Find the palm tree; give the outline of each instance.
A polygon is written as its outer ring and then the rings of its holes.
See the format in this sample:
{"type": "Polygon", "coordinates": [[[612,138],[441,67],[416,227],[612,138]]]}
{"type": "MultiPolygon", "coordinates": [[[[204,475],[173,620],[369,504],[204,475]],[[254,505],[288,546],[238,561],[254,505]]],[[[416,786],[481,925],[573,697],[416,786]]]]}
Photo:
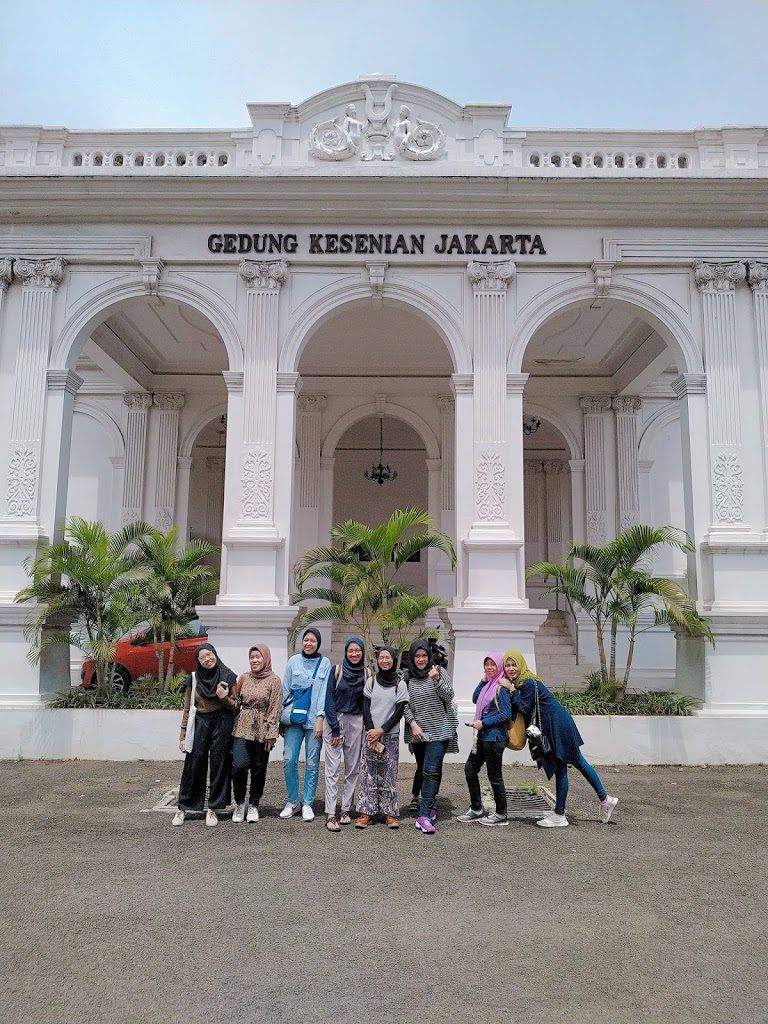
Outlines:
{"type": "Polygon", "coordinates": [[[132,590],[132,599],[140,619],[148,621],[158,665],[158,680],[161,690],[165,691],[173,677],[176,646],[177,641],[188,634],[187,627],[196,614],[195,607],[205,595],[218,589],[218,579],[205,561],[215,548],[204,540],[193,540],[179,551],[178,532],[174,527],[166,534],[154,529],[138,541],[138,548],[148,567],[148,577],[132,590]],[[164,662],[164,643],[170,644],[167,671],[164,662]]]}
{"type": "Polygon", "coordinates": [[[401,648],[413,631],[413,624],[430,610],[444,603],[438,598],[417,594],[412,587],[396,580],[401,567],[416,553],[429,548],[443,552],[455,567],[456,557],[453,543],[447,535],[436,530],[429,514],[420,508],[396,510],[386,522],[376,527],[349,520],[333,528],[330,535],[335,546],[314,548],[304,554],[295,571],[297,590],[291,597],[292,603],[309,600],[321,603],[303,611],[293,626],[293,636],[314,622],[325,620],[348,623],[365,639],[368,655],[372,659],[374,641],[394,640],[401,648]]]}
{"type": "Polygon", "coordinates": [[[111,535],[100,522],[90,522],[80,517],[71,517],[66,523],[64,540],[46,547],[35,558],[29,557],[23,565],[32,582],[15,595],[16,603],[35,602],[25,629],[25,637],[30,643],[29,660],[38,661],[47,647],[57,644],[73,645],[94,661],[98,688],[103,691],[113,682],[115,643],[138,622],[131,598],[131,586],[148,578],[148,569],[136,545],[151,529],[145,522],[133,522],[111,535]],[[43,627],[63,618],[68,622],[67,628],[55,628],[43,632],[43,627]]]}
{"type": "Polygon", "coordinates": [[[543,593],[563,595],[573,614],[575,605],[581,606],[595,627],[602,682],[613,692],[626,688],[631,670],[637,636],[656,626],[666,624],[682,630],[692,636],[702,636],[714,645],[714,638],[709,626],[699,614],[692,599],[678,583],[667,578],[654,576],[643,567],[653,549],[660,545],[670,546],[689,554],[695,549],[686,532],[670,526],[635,525],[627,529],[606,545],[574,544],[563,563],[539,562],[528,568],[527,576],[555,580],[543,593]],[[620,685],[616,679],[616,657],[619,626],[628,627],[629,643],[623,679],[620,685]],[[610,628],[610,650],[606,656],[605,633],[610,628]],[[642,625],[644,612],[650,612],[652,619],[647,625],[642,625]],[[580,565],[569,564],[576,559],[580,565]]]}

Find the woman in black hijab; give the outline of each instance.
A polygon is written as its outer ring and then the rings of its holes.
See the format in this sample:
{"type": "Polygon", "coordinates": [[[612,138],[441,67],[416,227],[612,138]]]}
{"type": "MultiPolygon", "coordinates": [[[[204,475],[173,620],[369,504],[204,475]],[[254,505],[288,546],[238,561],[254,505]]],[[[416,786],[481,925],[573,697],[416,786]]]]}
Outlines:
{"type": "Polygon", "coordinates": [[[180,785],[177,811],[172,821],[172,825],[183,825],[187,812],[202,813],[204,808],[206,781],[210,764],[209,807],[206,816],[206,826],[214,826],[219,822],[216,811],[228,806],[230,792],[231,738],[235,702],[230,693],[236,681],[236,675],[221,662],[213,645],[205,642],[197,652],[197,667],[183,685],[186,691],[179,746],[186,755],[180,785]]]}

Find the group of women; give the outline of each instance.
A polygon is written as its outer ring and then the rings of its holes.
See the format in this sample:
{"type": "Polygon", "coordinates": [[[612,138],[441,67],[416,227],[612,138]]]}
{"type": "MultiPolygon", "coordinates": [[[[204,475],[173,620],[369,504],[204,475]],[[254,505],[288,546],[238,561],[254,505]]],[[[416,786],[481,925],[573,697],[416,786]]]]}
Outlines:
{"type": "MultiPolygon", "coordinates": [[[[303,821],[313,821],[321,750],[325,750],[325,826],[333,833],[348,825],[365,830],[379,815],[390,829],[399,829],[398,768],[401,724],[417,763],[410,808],[416,815],[415,826],[426,835],[436,833],[437,803],[445,754],[458,751],[458,716],[450,677],[435,663],[429,642],[417,639],[411,646],[403,670],[397,667],[398,652],[387,645],[377,650],[375,674],[367,674],[364,641],[356,636],[346,641],[343,662],[335,666],[320,652],[321,634],[311,627],[303,633],[301,650],[288,660],[282,681],[272,670],[270,648],[258,643],[249,649],[249,671],[238,677],[220,661],[213,646],[205,643],[197,653],[197,669],[187,680],[179,746],[186,753],[173,825],[183,825],[186,814],[204,812],[207,775],[211,772],[206,825],[217,825],[219,813],[234,799],[233,822],[258,822],[270,753],[281,733],[284,739],[284,774],[287,800],[279,816],[285,820],[301,813],[303,821]],[[304,778],[300,788],[299,761],[302,745],[305,756],[304,778]]],[[[501,770],[509,725],[519,713],[538,744],[532,750],[548,778],[555,777],[555,809],[536,823],[543,827],[567,827],[568,765],[573,765],[583,774],[600,799],[600,821],[608,822],[619,800],[607,793],[597,773],[580,752],[583,741],[572,717],[546,686],[531,673],[521,652],[491,653],[484,659],[483,676],[474,691],[473,747],[464,767],[471,807],[458,820],[492,827],[507,825],[507,797],[501,770]],[[486,812],[481,798],[480,771],[485,764],[496,808],[486,812]]]]}

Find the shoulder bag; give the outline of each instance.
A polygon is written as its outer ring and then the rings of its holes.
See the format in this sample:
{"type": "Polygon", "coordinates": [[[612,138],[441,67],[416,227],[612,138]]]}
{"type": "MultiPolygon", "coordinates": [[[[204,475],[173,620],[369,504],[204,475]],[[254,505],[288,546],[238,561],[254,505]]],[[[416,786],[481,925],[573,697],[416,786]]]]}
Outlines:
{"type": "MultiPolygon", "coordinates": [[[[506,745],[507,749],[511,749],[517,751],[522,750],[525,745],[527,737],[525,723],[523,715],[518,712],[512,720],[507,724],[506,731],[507,740],[506,745]]],[[[499,687],[495,698],[496,708],[500,711],[498,700],[499,687]]]]}
{"type": "Polygon", "coordinates": [[[312,697],[312,689],[323,658],[318,658],[312,677],[312,681],[309,686],[301,690],[291,692],[281,706],[285,709],[291,708],[288,714],[289,724],[305,726],[308,720],[312,697]]]}
{"type": "Polygon", "coordinates": [[[185,736],[184,749],[187,754],[193,750],[195,728],[196,712],[195,700],[196,684],[196,676],[194,671],[191,676],[191,685],[190,706],[185,736]]]}

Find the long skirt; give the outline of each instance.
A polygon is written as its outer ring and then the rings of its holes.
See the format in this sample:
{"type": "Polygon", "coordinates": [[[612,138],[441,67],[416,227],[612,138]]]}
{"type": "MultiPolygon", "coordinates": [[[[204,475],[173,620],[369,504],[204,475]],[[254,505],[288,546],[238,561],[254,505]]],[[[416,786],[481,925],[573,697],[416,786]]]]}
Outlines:
{"type": "Polygon", "coordinates": [[[382,753],[377,753],[364,742],[360,775],[357,808],[361,815],[372,816],[379,814],[389,817],[399,817],[399,807],[397,785],[398,778],[399,736],[386,736],[381,739],[385,749],[382,753]]]}

